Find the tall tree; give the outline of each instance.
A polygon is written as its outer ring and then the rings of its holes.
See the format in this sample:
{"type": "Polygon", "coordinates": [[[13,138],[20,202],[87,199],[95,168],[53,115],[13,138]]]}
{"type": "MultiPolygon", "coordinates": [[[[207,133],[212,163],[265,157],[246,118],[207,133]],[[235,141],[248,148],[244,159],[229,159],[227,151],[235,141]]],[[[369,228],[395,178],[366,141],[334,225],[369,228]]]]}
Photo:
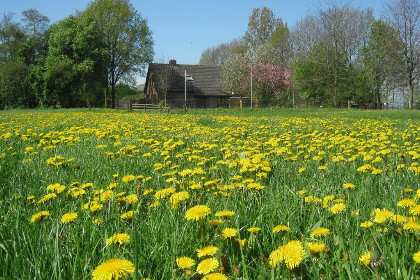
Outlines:
{"type": "Polygon", "coordinates": [[[91,2],[85,12],[94,16],[98,23],[103,36],[103,40],[106,46],[108,61],[107,73],[108,79],[108,83],[111,87],[111,107],[115,109],[115,86],[118,81],[125,76],[129,76],[143,71],[147,64],[153,60],[153,41],[151,33],[146,20],[142,18],[139,12],[135,10],[131,3],[127,0],[96,0],[91,2]]]}
{"type": "Polygon", "coordinates": [[[105,73],[105,48],[99,28],[94,18],[88,15],[80,16],[76,17],[71,15],[53,27],[49,42],[49,51],[46,63],[46,71],[44,75],[45,83],[44,96],[42,100],[43,105],[58,105],[66,107],[72,107],[84,100],[90,108],[91,103],[98,99],[98,88],[101,88],[100,83],[103,85],[106,80],[105,73]]]}
{"type": "Polygon", "coordinates": [[[414,95],[415,81],[419,78],[420,66],[420,2],[417,0],[396,0],[386,5],[387,14],[386,19],[394,29],[398,32],[399,38],[402,44],[403,63],[400,68],[403,72],[405,76],[406,85],[408,89],[408,105],[409,109],[413,109],[414,101],[414,95]]]}
{"type": "Polygon", "coordinates": [[[374,99],[377,108],[380,109],[382,105],[383,91],[384,86],[388,87],[392,84],[396,77],[400,76],[398,69],[402,63],[401,48],[401,43],[398,38],[396,30],[382,20],[379,20],[374,22],[371,29],[369,41],[367,45],[361,49],[360,54],[364,66],[368,75],[374,99]]]}

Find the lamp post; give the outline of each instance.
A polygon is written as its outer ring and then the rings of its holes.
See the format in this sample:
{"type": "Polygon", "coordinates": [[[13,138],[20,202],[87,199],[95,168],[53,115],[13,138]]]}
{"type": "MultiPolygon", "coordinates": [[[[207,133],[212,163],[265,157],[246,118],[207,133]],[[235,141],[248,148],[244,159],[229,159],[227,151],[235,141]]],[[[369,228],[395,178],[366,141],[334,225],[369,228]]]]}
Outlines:
{"type": "Polygon", "coordinates": [[[252,109],[253,105],[253,70],[252,61],[251,63],[251,90],[250,99],[251,97],[250,102],[250,106],[252,109]]]}
{"type": "Polygon", "coordinates": [[[187,76],[187,74],[186,69],[184,73],[185,81],[185,88],[184,103],[185,113],[187,110],[187,81],[193,81],[193,79],[191,75],[187,76]]]}

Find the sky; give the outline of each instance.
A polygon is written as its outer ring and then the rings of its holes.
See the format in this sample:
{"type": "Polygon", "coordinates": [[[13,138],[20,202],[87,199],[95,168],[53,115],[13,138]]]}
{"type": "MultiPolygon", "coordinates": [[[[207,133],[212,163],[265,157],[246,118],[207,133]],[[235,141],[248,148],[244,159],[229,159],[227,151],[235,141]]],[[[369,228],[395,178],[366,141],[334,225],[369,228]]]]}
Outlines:
{"type": "MultiPolygon", "coordinates": [[[[276,17],[281,19],[288,24],[289,28],[293,27],[297,21],[316,11],[325,0],[197,0],[130,0],[133,5],[143,18],[147,19],[148,25],[153,33],[155,57],[155,62],[167,62],[171,59],[175,59],[179,64],[198,64],[202,52],[207,48],[215,46],[243,36],[247,28],[249,18],[254,8],[268,7],[273,11],[276,17]]],[[[52,23],[56,23],[77,10],[84,10],[90,1],[86,0],[0,0],[0,15],[11,12],[15,14],[13,19],[20,22],[22,11],[32,8],[36,9],[42,14],[48,16],[52,23]]],[[[353,0],[349,2],[353,7],[362,9],[373,8],[375,17],[379,18],[383,12],[383,0],[353,0]]],[[[137,82],[143,82],[144,78],[139,77],[137,82]]]]}

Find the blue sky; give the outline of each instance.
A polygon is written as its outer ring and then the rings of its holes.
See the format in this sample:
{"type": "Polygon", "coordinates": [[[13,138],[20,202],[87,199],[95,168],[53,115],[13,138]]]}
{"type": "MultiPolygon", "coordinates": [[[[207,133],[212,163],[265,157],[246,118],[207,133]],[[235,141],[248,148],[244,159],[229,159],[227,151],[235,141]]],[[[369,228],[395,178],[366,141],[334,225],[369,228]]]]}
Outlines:
{"type": "MultiPolygon", "coordinates": [[[[324,0],[296,0],[292,1],[278,0],[152,0],[146,1],[130,0],[134,6],[148,22],[149,27],[152,31],[155,44],[155,61],[174,59],[183,64],[197,64],[203,51],[207,48],[242,36],[245,32],[253,8],[266,6],[271,9],[277,17],[288,23],[289,27],[293,27],[296,22],[317,9],[324,0]]],[[[22,11],[31,8],[35,8],[41,13],[49,17],[53,24],[78,10],[84,10],[90,1],[82,0],[1,0],[0,14],[13,12],[15,21],[20,21],[22,11]]],[[[363,8],[373,7],[375,17],[379,18],[383,10],[383,0],[354,0],[350,2],[353,7],[365,9],[363,8]]]]}

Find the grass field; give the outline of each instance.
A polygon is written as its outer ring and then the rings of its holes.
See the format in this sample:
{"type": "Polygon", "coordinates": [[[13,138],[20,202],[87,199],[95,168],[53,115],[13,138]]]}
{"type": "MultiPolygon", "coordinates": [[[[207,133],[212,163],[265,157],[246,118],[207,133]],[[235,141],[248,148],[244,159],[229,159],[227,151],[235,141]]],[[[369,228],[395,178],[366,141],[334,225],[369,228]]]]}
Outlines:
{"type": "Polygon", "coordinates": [[[0,113],[0,279],[209,279],[419,279],[420,257],[420,111],[291,110],[273,109],[249,110],[205,110],[199,111],[142,113],[106,110],[6,111],[0,113]]]}

